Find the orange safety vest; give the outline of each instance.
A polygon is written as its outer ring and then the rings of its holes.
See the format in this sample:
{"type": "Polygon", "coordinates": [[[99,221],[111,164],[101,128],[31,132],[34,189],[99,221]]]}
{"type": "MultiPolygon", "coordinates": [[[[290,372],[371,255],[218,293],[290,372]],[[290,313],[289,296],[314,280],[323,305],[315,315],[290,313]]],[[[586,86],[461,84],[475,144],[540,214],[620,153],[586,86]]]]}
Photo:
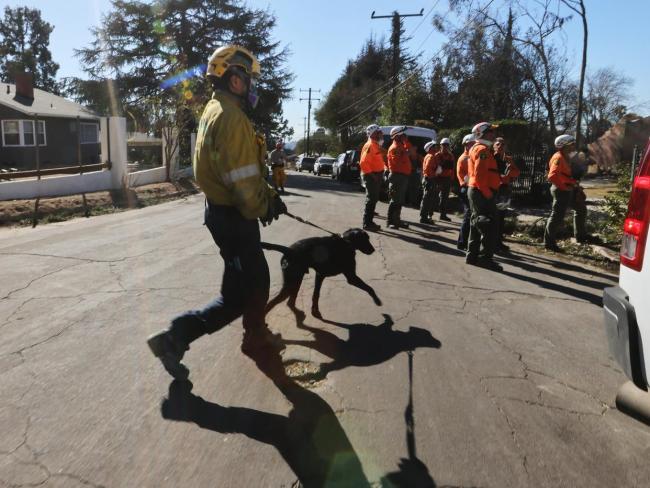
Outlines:
{"type": "Polygon", "coordinates": [[[388,168],[391,173],[395,173],[407,175],[410,175],[412,170],[408,146],[393,141],[388,151],[388,168]]]}
{"type": "Polygon", "coordinates": [[[435,154],[429,154],[428,152],[424,158],[423,165],[423,176],[427,178],[434,178],[435,174],[436,167],[435,154]]]}
{"type": "Polygon", "coordinates": [[[361,151],[360,166],[362,174],[367,174],[384,171],[385,161],[384,151],[380,145],[375,141],[369,138],[367,142],[364,145],[361,151]]]}
{"type": "Polygon", "coordinates": [[[441,173],[435,177],[442,178],[453,178],[454,174],[454,157],[452,153],[443,152],[441,149],[435,156],[436,158],[436,170],[438,166],[442,168],[442,173],[441,173]]]}
{"type": "Polygon", "coordinates": [[[479,189],[486,198],[492,198],[494,193],[498,190],[501,184],[501,180],[496,159],[492,150],[485,143],[478,142],[470,149],[468,165],[469,186],[479,189]]]}
{"type": "Polygon", "coordinates": [[[551,158],[549,162],[549,171],[547,179],[560,190],[565,191],[572,189],[576,182],[576,181],[571,174],[571,168],[561,151],[557,151],[551,158]]]}
{"type": "Polygon", "coordinates": [[[467,186],[467,181],[466,183],[465,178],[468,174],[468,169],[469,151],[465,150],[460,156],[457,161],[457,165],[456,172],[458,181],[461,187],[467,186]]]}

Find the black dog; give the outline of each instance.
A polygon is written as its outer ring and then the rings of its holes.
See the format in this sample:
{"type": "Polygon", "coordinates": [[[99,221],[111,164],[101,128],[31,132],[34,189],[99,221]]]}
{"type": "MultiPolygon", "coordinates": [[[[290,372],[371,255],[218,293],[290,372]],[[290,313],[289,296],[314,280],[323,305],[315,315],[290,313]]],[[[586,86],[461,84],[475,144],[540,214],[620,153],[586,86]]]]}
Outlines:
{"type": "Polygon", "coordinates": [[[316,277],[313,295],[311,313],[316,317],[321,317],[318,304],[321,287],[325,277],[343,274],[346,278],[348,283],[367,292],[373,299],[376,305],[382,304],[372,287],[366,284],[356,273],[355,251],[358,250],[365,254],[370,255],[375,251],[366,232],[358,228],[348,230],[341,235],[334,235],[326,237],[317,237],[300,240],[289,247],[261,242],[264,249],[278,251],[283,254],[281,262],[283,274],[283,286],[278,295],[269,302],[266,308],[266,314],[277,304],[289,298],[288,305],[294,310],[297,295],[305,274],[312,268],[316,271],[316,277]]]}

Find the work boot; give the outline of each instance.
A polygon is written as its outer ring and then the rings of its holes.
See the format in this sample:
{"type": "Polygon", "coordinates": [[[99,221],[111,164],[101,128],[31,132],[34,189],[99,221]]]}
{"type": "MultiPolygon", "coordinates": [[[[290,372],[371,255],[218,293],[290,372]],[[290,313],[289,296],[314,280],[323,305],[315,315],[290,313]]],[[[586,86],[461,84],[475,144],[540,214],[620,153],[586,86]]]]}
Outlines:
{"type": "Polygon", "coordinates": [[[561,248],[555,243],[545,243],[544,248],[550,251],[557,252],[561,252],[561,248]]]}
{"type": "Polygon", "coordinates": [[[505,244],[502,243],[498,245],[495,251],[496,253],[502,255],[511,253],[510,252],[510,247],[505,244]]]}
{"type": "Polygon", "coordinates": [[[365,230],[372,231],[377,231],[381,229],[380,225],[377,224],[373,222],[369,222],[369,223],[363,225],[363,229],[365,230]]]}
{"type": "Polygon", "coordinates": [[[187,367],[181,363],[184,353],[189,349],[187,345],[175,339],[169,331],[167,330],[151,335],[147,340],[147,343],[152,352],[161,362],[168,373],[176,379],[183,381],[188,379],[189,371],[187,367]]]}
{"type": "Polygon", "coordinates": [[[408,222],[404,221],[400,221],[398,225],[398,229],[399,227],[407,229],[409,228],[409,226],[408,222]]]}
{"type": "Polygon", "coordinates": [[[452,220],[445,214],[441,214],[439,218],[443,221],[449,222],[452,220]]]}
{"type": "Polygon", "coordinates": [[[434,224],[433,220],[429,218],[420,218],[420,223],[422,224],[426,224],[430,225],[434,224]]]}
{"type": "Polygon", "coordinates": [[[465,259],[465,263],[471,265],[477,265],[478,263],[478,257],[475,255],[471,254],[467,254],[465,259]]]}
{"type": "Polygon", "coordinates": [[[467,248],[466,244],[461,243],[457,243],[456,247],[457,247],[458,250],[465,251],[467,250],[467,248]]]}

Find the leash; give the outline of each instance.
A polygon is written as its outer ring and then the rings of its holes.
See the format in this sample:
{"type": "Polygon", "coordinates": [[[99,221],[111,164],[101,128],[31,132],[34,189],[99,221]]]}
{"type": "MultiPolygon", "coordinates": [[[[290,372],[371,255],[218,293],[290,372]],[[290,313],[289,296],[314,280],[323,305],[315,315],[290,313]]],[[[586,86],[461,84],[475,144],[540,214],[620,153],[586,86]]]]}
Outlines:
{"type": "Polygon", "coordinates": [[[283,214],[299,222],[316,228],[332,235],[338,236],[339,234],[332,232],[317,225],[298,216],[292,214],[288,212],[286,212],[283,214]]]}

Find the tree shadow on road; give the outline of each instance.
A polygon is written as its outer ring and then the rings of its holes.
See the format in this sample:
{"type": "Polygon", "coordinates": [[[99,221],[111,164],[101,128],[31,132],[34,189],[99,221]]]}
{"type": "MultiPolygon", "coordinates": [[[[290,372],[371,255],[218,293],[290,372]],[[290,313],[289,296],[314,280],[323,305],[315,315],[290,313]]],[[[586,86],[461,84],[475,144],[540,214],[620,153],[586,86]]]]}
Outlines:
{"type": "Polygon", "coordinates": [[[276,352],[266,349],[250,355],[262,373],[271,379],[293,407],[289,414],[285,416],[243,407],[227,407],[207,401],[191,392],[193,385],[189,382],[172,381],[169,388],[169,396],[162,401],[161,410],[163,418],[176,421],[192,422],[202,428],[221,433],[241,433],[254,440],[274,446],[298,478],[303,487],[349,486],[370,487],[359,458],[331,407],[317,394],[302,387],[287,377],[280,355],[276,352]]]}
{"type": "Polygon", "coordinates": [[[456,256],[464,255],[464,252],[457,250],[455,246],[456,242],[436,234],[426,234],[418,233],[421,237],[416,237],[411,234],[394,232],[382,229],[380,233],[387,236],[393,237],[418,246],[423,249],[456,256]],[[453,243],[453,247],[442,244],[438,241],[453,243]]]}
{"type": "Polygon", "coordinates": [[[394,323],[389,314],[383,314],[384,322],[378,326],[364,323],[348,324],[321,319],[325,323],[339,327],[348,331],[348,339],[344,340],[332,333],[321,329],[309,326],[304,323],[304,313],[295,308],[298,328],[308,331],[313,334],[315,340],[284,340],[285,345],[296,345],[310,348],[331,359],[332,361],[321,365],[318,372],[308,373],[298,378],[302,380],[320,380],[325,378],[329,372],[336,371],[352,366],[365,367],[376,365],[387,361],[402,352],[412,351],[418,348],[441,348],[441,343],[428,330],[417,327],[410,327],[407,332],[393,330],[394,323]]]}
{"type": "Polygon", "coordinates": [[[406,441],[408,454],[408,458],[404,458],[400,459],[398,471],[390,473],[380,480],[382,488],[435,488],[436,484],[429,472],[427,467],[417,456],[416,450],[415,425],[413,399],[413,351],[408,351],[409,377],[409,400],[404,414],[406,426],[406,441]]]}

